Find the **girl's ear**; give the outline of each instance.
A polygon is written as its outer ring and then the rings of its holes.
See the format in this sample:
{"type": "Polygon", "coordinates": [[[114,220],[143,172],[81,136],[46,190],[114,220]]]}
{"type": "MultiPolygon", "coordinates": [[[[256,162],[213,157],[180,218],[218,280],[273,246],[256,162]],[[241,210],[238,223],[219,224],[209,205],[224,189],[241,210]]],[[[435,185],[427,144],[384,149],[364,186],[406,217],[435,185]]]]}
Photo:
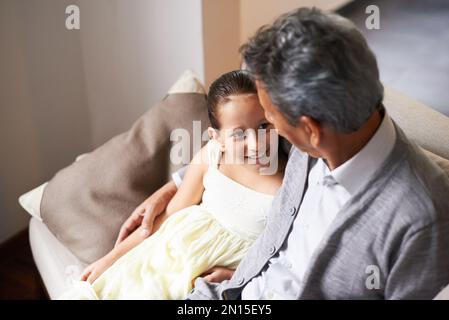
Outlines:
{"type": "Polygon", "coordinates": [[[213,127],[208,127],[207,131],[208,131],[209,138],[212,139],[217,140],[218,142],[219,138],[219,135],[216,129],[212,128],[213,127]]]}
{"type": "Polygon", "coordinates": [[[208,134],[211,140],[215,140],[220,146],[221,151],[224,151],[224,144],[217,129],[211,128],[213,127],[208,127],[207,132],[208,130],[208,134]]]}

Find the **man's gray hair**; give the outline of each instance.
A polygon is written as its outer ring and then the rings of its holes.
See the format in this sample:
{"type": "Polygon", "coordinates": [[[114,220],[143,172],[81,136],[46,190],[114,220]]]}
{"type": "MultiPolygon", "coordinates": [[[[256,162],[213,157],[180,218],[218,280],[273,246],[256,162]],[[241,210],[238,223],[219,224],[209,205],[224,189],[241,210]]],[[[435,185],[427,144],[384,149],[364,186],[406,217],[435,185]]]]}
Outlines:
{"type": "Polygon", "coordinates": [[[331,125],[336,131],[346,133],[356,131],[363,125],[376,109],[382,110],[383,86],[379,79],[379,73],[375,56],[368,46],[364,37],[352,22],[336,14],[324,13],[314,8],[301,8],[281,16],[271,25],[263,26],[240,50],[247,68],[256,79],[261,81],[273,102],[286,117],[292,125],[297,125],[300,115],[306,115],[322,123],[331,125]]]}

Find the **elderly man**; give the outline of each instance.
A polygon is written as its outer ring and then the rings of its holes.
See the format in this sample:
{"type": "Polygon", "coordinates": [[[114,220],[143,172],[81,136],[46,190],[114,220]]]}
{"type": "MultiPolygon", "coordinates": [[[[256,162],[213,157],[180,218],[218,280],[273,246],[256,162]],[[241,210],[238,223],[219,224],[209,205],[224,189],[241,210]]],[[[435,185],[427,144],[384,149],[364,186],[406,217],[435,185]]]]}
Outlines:
{"type": "Polygon", "coordinates": [[[292,145],[283,184],[274,201],[266,228],[240,264],[230,280],[217,283],[198,278],[188,299],[432,299],[449,281],[449,200],[449,182],[444,173],[411,142],[389,116],[382,103],[383,91],[375,58],[362,35],[351,22],[337,15],[324,13],[314,9],[302,8],[279,17],[272,25],[264,27],[242,47],[241,51],[245,64],[256,80],[259,97],[267,118],[292,145]]]}

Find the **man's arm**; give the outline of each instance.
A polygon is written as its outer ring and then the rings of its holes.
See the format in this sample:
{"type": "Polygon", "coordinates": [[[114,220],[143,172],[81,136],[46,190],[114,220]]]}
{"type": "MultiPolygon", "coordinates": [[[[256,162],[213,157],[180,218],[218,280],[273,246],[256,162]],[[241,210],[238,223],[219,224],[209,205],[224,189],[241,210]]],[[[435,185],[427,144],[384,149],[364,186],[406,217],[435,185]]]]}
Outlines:
{"type": "Polygon", "coordinates": [[[168,204],[176,193],[178,189],[174,181],[170,181],[154,193],[135,209],[130,216],[124,223],[121,228],[115,246],[119,245],[123,241],[138,228],[142,227],[140,232],[144,238],[152,234],[155,230],[154,225],[155,219],[164,212],[168,204]]]}
{"type": "Polygon", "coordinates": [[[223,282],[219,283],[208,282],[202,278],[197,278],[194,283],[194,288],[187,297],[188,300],[223,300],[220,294],[221,290],[221,286],[228,282],[230,280],[224,280],[223,282]]]}

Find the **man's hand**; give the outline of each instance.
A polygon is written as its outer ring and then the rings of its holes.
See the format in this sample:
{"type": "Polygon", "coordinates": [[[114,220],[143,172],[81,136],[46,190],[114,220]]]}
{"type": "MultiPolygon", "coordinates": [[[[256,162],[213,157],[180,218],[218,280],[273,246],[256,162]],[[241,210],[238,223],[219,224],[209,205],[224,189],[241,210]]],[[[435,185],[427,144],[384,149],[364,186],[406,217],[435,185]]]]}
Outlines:
{"type": "Polygon", "coordinates": [[[176,184],[172,181],[170,181],[154,193],[135,209],[130,216],[124,223],[121,228],[115,246],[119,244],[138,228],[142,225],[142,237],[148,237],[152,232],[155,218],[164,211],[177,190],[176,184]]]}
{"type": "Polygon", "coordinates": [[[223,267],[213,267],[213,268],[207,271],[201,275],[206,281],[211,282],[221,283],[222,281],[231,279],[235,271],[235,270],[223,267]]]}

